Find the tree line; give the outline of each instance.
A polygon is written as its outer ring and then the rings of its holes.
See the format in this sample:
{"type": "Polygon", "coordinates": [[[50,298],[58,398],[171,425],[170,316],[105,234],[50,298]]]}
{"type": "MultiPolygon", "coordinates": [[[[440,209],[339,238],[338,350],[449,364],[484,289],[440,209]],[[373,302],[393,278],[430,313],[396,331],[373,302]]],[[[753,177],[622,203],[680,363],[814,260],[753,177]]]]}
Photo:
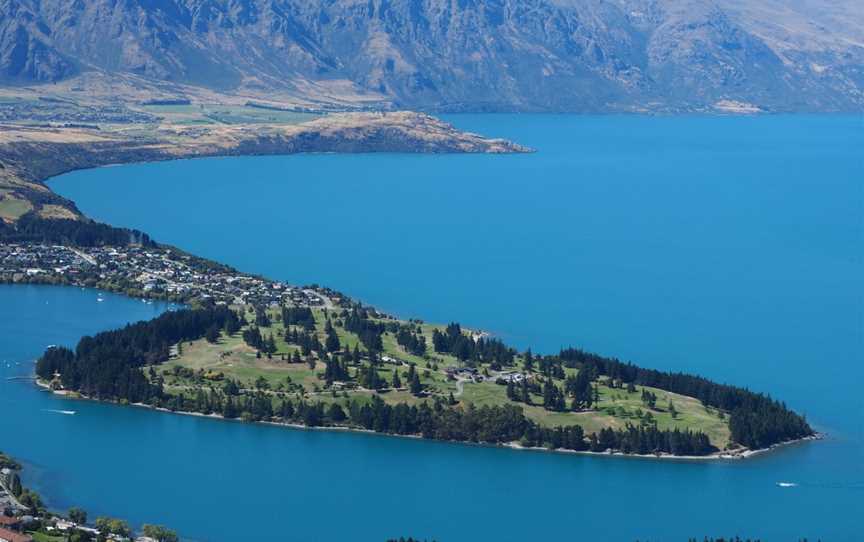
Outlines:
{"type": "Polygon", "coordinates": [[[123,399],[132,402],[146,401],[161,395],[161,389],[151,383],[139,369],[144,366],[162,363],[169,359],[170,345],[202,338],[211,326],[228,329],[239,329],[240,323],[237,313],[226,307],[216,307],[205,309],[193,310],[189,309],[167,312],[152,320],[131,324],[117,330],[103,332],[81,338],[74,352],[66,347],[52,347],[47,349],[37,362],[36,373],[39,378],[51,381],[57,372],[64,388],[78,391],[88,396],[103,399],[123,399]]]}
{"type": "Polygon", "coordinates": [[[155,247],[156,243],[146,234],[138,230],[119,228],[90,220],[50,219],[42,218],[32,211],[22,215],[14,224],[6,224],[0,221],[0,242],[9,243],[23,243],[27,242],[47,244],[58,244],[85,247],[140,245],[146,247],[155,247]]]}
{"type": "Polygon", "coordinates": [[[435,351],[439,353],[447,353],[468,364],[474,366],[484,363],[490,364],[491,368],[497,370],[503,367],[513,365],[516,354],[515,350],[506,346],[501,340],[481,337],[476,340],[466,335],[458,323],[450,323],[443,332],[434,329],[432,341],[435,351]]]}
{"type": "Polygon", "coordinates": [[[385,324],[377,322],[369,318],[369,313],[365,308],[354,306],[351,311],[343,311],[342,316],[344,329],[358,336],[361,342],[368,351],[373,352],[381,352],[383,348],[382,334],[387,330],[385,324]]]}
{"type": "Polygon", "coordinates": [[[732,441],[754,449],[764,448],[777,443],[811,436],[815,433],[804,417],[788,409],[785,405],[764,394],[753,392],[744,388],[713,382],[703,377],[682,373],[665,372],[644,368],[574,348],[561,349],[557,358],[567,366],[590,372],[592,376],[608,376],[614,381],[651,387],[699,399],[703,404],[730,412],[730,428],[732,441]]]}
{"type": "Polygon", "coordinates": [[[587,435],[579,424],[551,428],[540,426],[526,417],[521,407],[510,404],[495,406],[454,405],[437,397],[414,406],[406,403],[388,404],[376,395],[368,401],[348,400],[347,404],[315,402],[287,397],[275,397],[261,390],[243,393],[235,386],[231,391],[226,384],[225,391],[199,389],[194,396],[164,394],[151,400],[150,404],[172,410],[217,414],[229,419],[242,419],[246,421],[271,421],[302,424],[310,427],[325,426],[348,426],[387,434],[421,436],[428,439],[491,444],[505,444],[515,442],[526,447],[602,452],[613,451],[628,454],[706,455],[716,451],[704,433],[678,430],[660,430],[654,426],[640,427],[629,425],[623,429],[605,429],[596,434],[587,435]]]}
{"type": "Polygon", "coordinates": [[[402,347],[408,353],[421,357],[426,355],[427,347],[426,339],[418,329],[417,333],[411,326],[400,326],[395,335],[396,340],[398,345],[402,347]]]}
{"type": "Polygon", "coordinates": [[[316,328],[316,324],[313,312],[309,307],[282,307],[282,321],[286,328],[291,325],[302,327],[307,331],[312,333],[316,328]]]}

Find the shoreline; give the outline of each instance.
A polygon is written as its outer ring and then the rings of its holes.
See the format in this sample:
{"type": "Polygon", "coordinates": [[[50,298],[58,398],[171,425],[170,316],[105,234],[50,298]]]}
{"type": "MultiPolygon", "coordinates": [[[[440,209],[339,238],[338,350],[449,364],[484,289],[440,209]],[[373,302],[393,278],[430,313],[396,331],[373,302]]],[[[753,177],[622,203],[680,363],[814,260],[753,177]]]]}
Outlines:
{"type": "MultiPolygon", "coordinates": [[[[96,133],[90,130],[72,127],[34,127],[16,123],[0,123],[7,133],[0,140],[0,186],[15,197],[29,203],[31,211],[44,218],[87,219],[74,202],[57,194],[46,184],[53,178],[79,170],[133,164],[202,158],[307,154],[407,153],[416,154],[514,154],[534,153],[534,149],[503,138],[489,137],[460,129],[434,116],[413,111],[394,111],[385,113],[357,112],[333,113],[300,123],[242,124],[191,128],[168,123],[159,124],[151,135],[130,135],[119,128],[96,133]]],[[[3,222],[14,223],[22,214],[0,218],[3,222]]]]}
{"type": "Polygon", "coordinates": [[[325,431],[343,433],[357,433],[382,437],[393,437],[451,444],[507,449],[513,451],[553,453],[625,459],[689,461],[733,461],[744,460],[769,453],[786,447],[825,439],[826,433],[819,433],[798,439],[777,443],[768,447],[754,450],[745,448],[729,451],[719,451],[704,456],[676,455],[666,453],[644,454],[630,454],[618,451],[607,451],[599,452],[587,450],[576,450],[559,448],[553,449],[538,446],[528,447],[515,442],[501,443],[491,443],[451,440],[426,439],[421,435],[405,435],[386,433],[343,425],[317,426],[310,426],[298,423],[268,420],[249,421],[236,418],[227,418],[217,413],[205,414],[200,412],[172,410],[162,407],[156,407],[142,403],[129,403],[125,405],[118,402],[90,398],[77,392],[51,389],[47,383],[34,377],[36,386],[49,393],[69,399],[95,402],[119,406],[129,406],[163,413],[197,417],[221,421],[248,424],[258,424],[295,430],[312,431],[325,431]]]}

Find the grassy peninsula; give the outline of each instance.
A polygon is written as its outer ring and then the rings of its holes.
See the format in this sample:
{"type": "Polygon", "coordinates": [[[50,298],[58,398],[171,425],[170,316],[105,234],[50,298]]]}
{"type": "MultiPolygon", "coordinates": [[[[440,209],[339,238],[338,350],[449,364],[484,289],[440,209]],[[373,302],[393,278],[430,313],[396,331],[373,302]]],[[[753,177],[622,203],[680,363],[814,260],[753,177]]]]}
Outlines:
{"type": "MultiPolygon", "coordinates": [[[[176,255],[155,245],[150,248],[77,250],[76,284],[87,285],[87,266],[109,269],[98,261],[115,261],[116,283],[129,283],[130,275],[147,282],[141,289],[153,297],[175,298],[181,290],[193,308],[169,312],[153,320],[83,338],[74,351],[60,347],[49,348],[38,361],[36,371],[42,385],[64,394],[247,421],[318,427],[338,427],[436,439],[585,452],[670,456],[735,457],[815,435],[805,419],[767,396],[690,375],[659,372],[568,347],[557,354],[538,355],[507,346],[501,340],[453,323],[444,326],[394,318],[330,289],[314,286],[298,288],[176,255]]],[[[45,260],[39,246],[23,245],[3,259],[45,260]]],[[[19,281],[51,279],[49,272],[31,274],[32,268],[19,281]]]]}
{"type": "MultiPolygon", "coordinates": [[[[567,380],[578,375],[579,369],[564,367],[561,372],[541,368],[542,356],[526,365],[526,353],[513,353],[512,365],[502,366],[493,362],[461,360],[450,352],[435,351],[434,333],[444,333],[447,326],[401,320],[371,311],[368,322],[388,329],[381,334],[381,351],[376,353],[377,387],[361,381],[369,355],[358,334],[345,328],[345,319],[351,315],[347,308],[310,308],[313,323],[286,323],[281,310],[274,308],[265,309],[265,317],[257,317],[253,306],[236,307],[249,323],[231,335],[223,329],[217,338],[204,338],[174,345],[169,361],[155,366],[155,376],[150,380],[160,382],[167,394],[184,396],[184,402],[196,401],[200,391],[210,393],[234,385],[245,393],[265,393],[276,405],[281,398],[322,402],[326,405],[338,404],[347,412],[352,401],[368,405],[374,397],[392,406],[403,404],[416,405],[437,398],[449,404],[479,407],[518,403],[527,418],[546,428],[579,425],[589,434],[605,428],[623,429],[629,424],[656,424],[657,428],[701,431],[708,435],[713,446],[721,450],[731,446],[727,413],[704,405],[694,398],[646,386],[627,386],[610,378],[591,378],[597,402],[583,408],[573,408],[572,398],[566,398],[564,408],[551,404],[542,392],[545,382],[564,390],[567,380]],[[333,353],[352,357],[341,379],[328,378],[328,352],[325,346],[331,334],[337,338],[339,347],[333,353]],[[267,341],[273,337],[272,347],[264,344],[265,353],[242,338],[255,330],[267,341]],[[527,383],[529,402],[508,399],[508,388],[518,387],[520,394],[523,380],[527,383]],[[400,337],[412,337],[413,351],[398,343],[400,337]],[[419,390],[411,390],[411,374],[416,374],[420,385],[419,390]],[[308,336],[314,337],[308,344],[321,346],[317,352],[306,345],[308,336]],[[360,360],[354,362],[354,351],[360,352],[360,360]]],[[[473,341],[488,340],[486,336],[465,328],[462,333],[473,341]]]]}

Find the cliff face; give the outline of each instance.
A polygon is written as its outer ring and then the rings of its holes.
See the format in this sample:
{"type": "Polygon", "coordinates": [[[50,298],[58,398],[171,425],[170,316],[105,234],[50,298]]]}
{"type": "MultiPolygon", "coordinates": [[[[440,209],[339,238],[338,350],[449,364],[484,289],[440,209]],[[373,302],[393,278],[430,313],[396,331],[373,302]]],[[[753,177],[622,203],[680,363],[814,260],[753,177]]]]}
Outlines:
{"type": "Polygon", "coordinates": [[[72,75],[76,72],[75,66],[54,47],[50,28],[43,22],[42,17],[31,9],[27,4],[11,0],[0,2],[0,81],[14,82],[53,81],[72,75]]]}
{"type": "Polygon", "coordinates": [[[57,81],[84,70],[99,69],[219,89],[262,93],[275,88],[326,102],[329,95],[361,95],[380,98],[380,104],[434,110],[559,110],[563,111],[658,110],[701,110],[722,101],[750,103],[769,110],[861,110],[864,104],[864,13],[855,0],[441,0],[328,0],[320,3],[297,0],[74,0],[5,0],[0,3],[0,72],[7,81],[57,81]]]}

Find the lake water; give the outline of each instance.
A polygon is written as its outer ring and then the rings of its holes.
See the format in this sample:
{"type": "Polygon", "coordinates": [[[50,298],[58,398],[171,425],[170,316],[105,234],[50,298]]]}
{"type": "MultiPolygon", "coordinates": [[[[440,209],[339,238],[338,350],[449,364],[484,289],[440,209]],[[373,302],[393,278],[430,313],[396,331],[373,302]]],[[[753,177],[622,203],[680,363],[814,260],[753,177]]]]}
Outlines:
{"type": "MultiPolygon", "coordinates": [[[[831,438],[744,462],[682,463],[530,453],[361,435],[282,430],[68,401],[40,394],[21,382],[1,384],[16,398],[0,425],[0,435],[24,425],[27,438],[0,446],[35,465],[34,482],[58,508],[76,502],[96,512],[170,524],[189,537],[210,540],[250,539],[269,533],[286,540],[379,540],[399,534],[453,540],[518,540],[579,537],[588,540],[682,540],[709,535],[761,536],[770,540],[857,540],[864,509],[864,368],[864,125],[859,117],[659,118],[501,115],[450,117],[458,126],[537,147],[537,154],[507,156],[317,155],[193,160],[75,172],[56,179],[51,186],[98,220],[147,230],[154,238],[250,271],[293,282],[326,284],[403,316],[445,322],[453,319],[497,333],[515,344],[549,352],[571,343],[659,368],[688,370],[776,395],[804,413],[831,438]],[[77,416],[49,415],[42,408],[79,409],[77,416]]],[[[107,322],[83,314],[70,331],[26,295],[65,305],[62,314],[78,314],[94,294],[75,290],[1,290],[4,340],[10,313],[23,322],[21,312],[64,340],[12,333],[0,345],[0,359],[27,360],[51,342],[74,342],[84,329],[101,329],[107,322]]],[[[139,317],[140,303],[111,297],[117,321],[139,317]]]]}

